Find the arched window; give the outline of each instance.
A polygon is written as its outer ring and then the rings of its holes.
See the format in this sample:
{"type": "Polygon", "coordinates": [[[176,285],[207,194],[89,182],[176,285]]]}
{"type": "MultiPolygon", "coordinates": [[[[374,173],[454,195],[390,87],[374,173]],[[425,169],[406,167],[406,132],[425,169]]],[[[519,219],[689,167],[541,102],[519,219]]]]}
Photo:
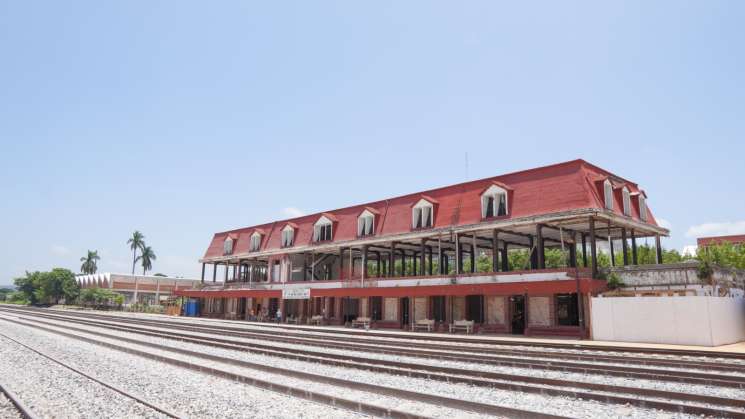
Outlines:
{"type": "Polygon", "coordinates": [[[482,218],[488,218],[507,215],[507,191],[496,185],[492,185],[482,194],[481,199],[482,218]]]}
{"type": "Polygon", "coordinates": [[[323,216],[315,223],[314,228],[313,241],[316,242],[328,241],[332,240],[332,221],[323,216]]]}
{"type": "Polygon", "coordinates": [[[230,237],[227,237],[224,242],[223,245],[223,254],[225,255],[229,255],[233,253],[234,240],[230,237]]]}
{"type": "Polygon", "coordinates": [[[364,210],[358,218],[358,224],[357,233],[358,237],[369,236],[374,234],[374,215],[368,210],[364,210]]]}
{"type": "Polygon", "coordinates": [[[295,229],[291,225],[287,225],[282,229],[281,234],[281,247],[285,248],[293,246],[294,242],[294,235],[295,229]]]}
{"type": "Polygon", "coordinates": [[[623,211],[624,215],[629,216],[631,216],[631,202],[630,193],[628,189],[629,188],[624,187],[622,190],[623,204],[623,211]]]}
{"type": "Polygon", "coordinates": [[[613,190],[611,182],[609,180],[605,180],[604,185],[604,198],[605,208],[611,210],[613,210],[613,190]]]}
{"type": "Polygon", "coordinates": [[[641,220],[646,222],[647,220],[647,211],[646,198],[642,192],[640,195],[639,193],[639,212],[640,218],[641,220]]]}
{"type": "Polygon", "coordinates": [[[250,240],[250,251],[253,252],[258,251],[260,250],[261,242],[261,234],[257,232],[255,232],[251,235],[250,240]]]}
{"type": "Polygon", "coordinates": [[[412,209],[412,228],[416,229],[425,228],[429,228],[433,226],[433,207],[432,203],[422,198],[412,209]]]}

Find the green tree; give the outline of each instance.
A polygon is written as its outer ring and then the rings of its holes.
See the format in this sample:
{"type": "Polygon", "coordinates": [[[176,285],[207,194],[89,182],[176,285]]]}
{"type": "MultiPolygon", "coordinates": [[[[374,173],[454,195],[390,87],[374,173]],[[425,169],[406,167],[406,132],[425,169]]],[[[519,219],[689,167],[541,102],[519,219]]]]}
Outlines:
{"type": "Polygon", "coordinates": [[[132,274],[134,275],[135,271],[135,267],[138,259],[137,254],[137,250],[143,250],[145,246],[145,236],[141,233],[139,231],[135,231],[132,236],[132,237],[128,239],[127,244],[129,244],[130,248],[133,252],[133,257],[132,274]]]}
{"type": "Polygon", "coordinates": [[[21,293],[26,301],[31,304],[35,304],[37,300],[35,293],[36,288],[35,284],[38,283],[38,279],[40,272],[35,272],[31,273],[27,271],[26,272],[24,277],[19,277],[14,279],[14,283],[16,286],[18,292],[21,293]]]}
{"type": "Polygon", "coordinates": [[[60,268],[55,268],[49,272],[41,272],[37,271],[32,273],[26,272],[26,276],[13,279],[19,291],[30,304],[45,303],[58,303],[60,299],[65,298],[66,302],[75,300],[79,292],[79,287],[72,272],[66,269],[60,268]]]}
{"type": "Polygon", "coordinates": [[[145,246],[142,250],[142,254],[138,257],[137,257],[136,261],[141,261],[141,265],[143,268],[143,275],[146,275],[147,271],[152,269],[152,261],[156,260],[157,258],[154,252],[150,246],[145,246]]]}
{"type": "Polygon", "coordinates": [[[87,274],[92,274],[96,273],[97,269],[97,261],[100,260],[100,256],[98,255],[97,250],[93,251],[87,250],[87,256],[79,258],[81,262],[83,262],[80,269],[82,273],[87,274]]]}

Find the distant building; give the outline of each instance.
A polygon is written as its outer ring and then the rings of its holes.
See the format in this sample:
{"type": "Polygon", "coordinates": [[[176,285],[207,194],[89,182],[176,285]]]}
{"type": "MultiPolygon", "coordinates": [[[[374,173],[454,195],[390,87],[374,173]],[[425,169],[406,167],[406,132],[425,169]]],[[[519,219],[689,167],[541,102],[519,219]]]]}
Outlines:
{"type": "Polygon", "coordinates": [[[191,289],[200,280],[154,276],[149,276],[125,274],[105,273],[96,273],[98,274],[81,275],[77,275],[76,279],[81,288],[107,288],[125,296],[125,304],[130,304],[136,302],[154,304],[173,295],[175,290],[191,289]]]}
{"type": "Polygon", "coordinates": [[[745,235],[728,235],[726,236],[722,236],[702,237],[697,239],[697,243],[699,247],[705,247],[711,245],[721,244],[726,243],[730,243],[734,245],[741,245],[745,244],[745,235]]]}

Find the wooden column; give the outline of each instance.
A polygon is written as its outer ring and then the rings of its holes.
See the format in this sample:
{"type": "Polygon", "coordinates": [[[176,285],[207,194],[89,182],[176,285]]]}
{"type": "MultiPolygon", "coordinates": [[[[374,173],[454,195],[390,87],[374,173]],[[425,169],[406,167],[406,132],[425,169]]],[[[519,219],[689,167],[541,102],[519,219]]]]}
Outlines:
{"type": "Polygon", "coordinates": [[[420,248],[420,273],[419,271],[420,276],[424,276],[425,274],[425,270],[426,256],[425,251],[426,253],[426,241],[423,237],[423,239],[421,239],[420,248]]]}
{"type": "Polygon", "coordinates": [[[587,251],[586,234],[582,233],[581,235],[582,249],[582,253],[583,265],[586,269],[588,266],[587,251]]]}
{"type": "Polygon", "coordinates": [[[536,252],[534,237],[530,235],[529,240],[529,253],[530,265],[530,269],[534,269],[533,270],[538,268],[537,251],[536,252]]]}
{"type": "Polygon", "coordinates": [[[569,267],[573,267],[573,268],[577,267],[577,249],[576,234],[574,234],[571,246],[569,248],[569,267]]]}
{"type": "Polygon", "coordinates": [[[378,278],[382,276],[381,267],[381,255],[380,251],[377,251],[375,252],[376,256],[376,277],[378,277],[378,278]]]}
{"type": "Polygon", "coordinates": [[[502,272],[506,272],[510,270],[509,264],[508,253],[508,243],[504,240],[503,245],[501,262],[502,264],[502,272]]]}
{"type": "Polygon", "coordinates": [[[498,244],[498,230],[494,228],[492,239],[492,272],[499,272],[499,264],[498,266],[499,259],[498,255],[499,251],[498,244]]]}
{"type": "Polygon", "coordinates": [[[634,265],[638,265],[637,248],[635,233],[636,232],[632,229],[630,233],[631,233],[632,249],[632,264],[634,265]]]}
{"type": "Polygon", "coordinates": [[[539,269],[545,269],[545,245],[542,233],[542,225],[537,223],[536,228],[537,252],[537,264],[539,269]]]}
{"type": "Polygon", "coordinates": [[[592,274],[592,278],[597,278],[598,271],[597,260],[597,253],[595,231],[595,223],[594,218],[590,217],[589,220],[590,236],[591,258],[592,274]]]}
{"type": "Polygon", "coordinates": [[[340,248],[339,251],[339,265],[338,280],[342,280],[344,276],[343,274],[344,272],[343,268],[344,256],[344,248],[340,248]]]}
{"type": "Polygon", "coordinates": [[[438,270],[440,275],[442,275],[446,274],[445,252],[442,247],[440,239],[438,237],[438,270]]]}
{"type": "Polygon", "coordinates": [[[205,269],[206,263],[202,263],[201,276],[201,283],[204,283],[205,275],[205,269]]]}
{"type": "Polygon", "coordinates": [[[362,258],[361,277],[364,281],[368,276],[368,245],[363,245],[362,250],[362,258]]]}
{"type": "Polygon", "coordinates": [[[389,259],[388,274],[389,277],[393,277],[395,273],[395,242],[391,242],[390,249],[389,259]]]}
{"type": "Polygon", "coordinates": [[[216,282],[217,268],[217,263],[214,263],[212,264],[213,268],[213,283],[216,282]]]}
{"type": "Polygon", "coordinates": [[[431,246],[427,246],[428,259],[428,263],[427,274],[430,276],[434,275],[433,274],[433,250],[431,246]]]}
{"type": "Polygon", "coordinates": [[[610,253],[610,266],[615,267],[615,255],[614,242],[612,238],[611,224],[609,220],[608,225],[608,241],[610,253]]]}
{"type": "Polygon", "coordinates": [[[462,260],[461,247],[458,233],[455,233],[455,245],[456,251],[455,249],[456,267],[456,275],[461,274],[463,270],[462,267],[462,260]]]}
{"type": "Polygon", "coordinates": [[[224,280],[224,284],[227,283],[229,271],[229,265],[226,261],[225,266],[225,271],[224,280]]]}
{"type": "Polygon", "coordinates": [[[656,251],[656,263],[658,264],[662,264],[663,262],[663,257],[661,243],[661,239],[659,234],[658,233],[655,237],[656,251]]]}
{"type": "Polygon", "coordinates": [[[303,270],[302,279],[303,281],[307,281],[307,254],[305,253],[303,253],[303,270]]]}
{"type": "Polygon", "coordinates": [[[470,272],[473,273],[475,272],[475,267],[476,263],[475,259],[476,247],[475,242],[471,244],[470,251],[470,272]]]}
{"type": "Polygon", "coordinates": [[[622,237],[622,243],[623,261],[623,265],[626,266],[628,265],[628,247],[626,229],[622,227],[621,231],[622,237]]]}

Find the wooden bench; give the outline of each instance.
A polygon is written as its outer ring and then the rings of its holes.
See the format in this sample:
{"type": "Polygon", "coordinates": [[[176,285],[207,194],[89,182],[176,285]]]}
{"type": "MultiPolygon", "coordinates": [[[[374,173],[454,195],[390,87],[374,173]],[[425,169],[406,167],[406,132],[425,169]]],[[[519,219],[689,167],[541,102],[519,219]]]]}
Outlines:
{"type": "Polygon", "coordinates": [[[295,317],[289,317],[286,319],[286,323],[289,324],[296,324],[296,326],[299,322],[299,319],[295,317]]]}
{"type": "Polygon", "coordinates": [[[311,325],[319,325],[317,326],[323,325],[323,316],[319,315],[315,315],[317,316],[313,316],[308,319],[308,324],[311,325]]]}
{"type": "Polygon", "coordinates": [[[366,328],[369,328],[371,320],[369,317],[359,317],[353,320],[352,320],[351,324],[353,328],[358,326],[362,326],[366,328]]]}
{"type": "Polygon", "coordinates": [[[421,329],[427,331],[427,332],[431,332],[434,330],[434,326],[435,322],[433,319],[421,319],[412,323],[412,327],[411,330],[413,331],[417,331],[421,329]]]}
{"type": "Polygon", "coordinates": [[[462,329],[467,334],[471,334],[473,331],[474,321],[470,320],[458,320],[449,325],[449,332],[452,333],[462,329]]]}

